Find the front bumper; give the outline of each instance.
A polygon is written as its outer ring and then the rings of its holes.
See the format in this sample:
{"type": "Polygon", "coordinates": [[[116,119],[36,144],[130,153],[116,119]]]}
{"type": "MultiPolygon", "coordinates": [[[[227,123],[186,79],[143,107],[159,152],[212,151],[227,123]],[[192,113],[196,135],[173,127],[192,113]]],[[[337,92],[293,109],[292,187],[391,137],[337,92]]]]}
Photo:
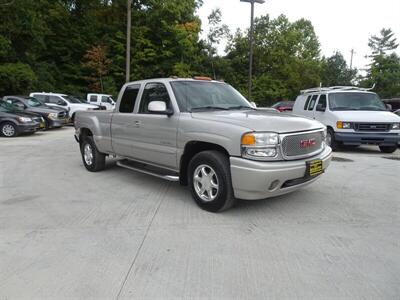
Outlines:
{"type": "Polygon", "coordinates": [[[19,124],[18,127],[18,132],[21,133],[33,133],[39,130],[40,128],[40,124],[38,123],[31,123],[27,124],[19,124]]]}
{"type": "Polygon", "coordinates": [[[324,170],[329,166],[332,155],[332,151],[330,147],[326,147],[324,151],[317,155],[303,160],[270,162],[264,162],[254,161],[237,157],[230,157],[232,183],[235,197],[239,199],[250,200],[254,200],[263,199],[289,193],[313,182],[321,176],[311,177],[305,177],[306,171],[306,162],[318,159],[322,160],[324,170]],[[271,184],[276,180],[280,182],[271,189],[271,184]]]}
{"type": "Polygon", "coordinates": [[[67,119],[57,119],[55,120],[49,120],[49,127],[52,128],[56,128],[64,126],[66,123],[67,125],[67,119]]]}
{"type": "Polygon", "coordinates": [[[400,133],[351,133],[335,132],[335,139],[340,142],[346,145],[352,145],[371,144],[383,146],[392,146],[398,144],[400,141],[400,133]]]}

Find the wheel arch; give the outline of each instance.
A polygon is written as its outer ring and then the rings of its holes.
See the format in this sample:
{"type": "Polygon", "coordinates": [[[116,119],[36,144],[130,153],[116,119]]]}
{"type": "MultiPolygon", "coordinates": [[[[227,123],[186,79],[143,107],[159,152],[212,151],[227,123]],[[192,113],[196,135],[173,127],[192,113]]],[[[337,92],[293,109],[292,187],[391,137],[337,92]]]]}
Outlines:
{"type": "Polygon", "coordinates": [[[187,173],[190,160],[197,154],[201,152],[209,150],[213,150],[218,151],[224,154],[228,157],[230,156],[226,148],[218,144],[201,141],[190,141],[186,143],[183,154],[180,160],[180,185],[187,185],[188,183],[187,173]]]}

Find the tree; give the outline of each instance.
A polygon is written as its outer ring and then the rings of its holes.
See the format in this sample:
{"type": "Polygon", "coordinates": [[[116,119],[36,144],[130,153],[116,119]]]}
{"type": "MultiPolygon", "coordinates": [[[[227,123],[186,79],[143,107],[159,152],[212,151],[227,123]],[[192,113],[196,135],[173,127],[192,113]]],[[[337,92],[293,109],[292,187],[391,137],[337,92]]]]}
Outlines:
{"type": "Polygon", "coordinates": [[[97,45],[87,50],[86,54],[84,56],[84,66],[90,71],[90,75],[87,79],[90,85],[91,90],[97,92],[104,92],[103,78],[108,72],[108,68],[111,62],[111,60],[107,58],[106,52],[106,47],[101,45],[97,45]]]}
{"type": "MultiPolygon", "coordinates": [[[[301,89],[319,85],[321,69],[320,62],[320,46],[312,25],[309,21],[302,19],[292,23],[283,15],[271,20],[267,15],[255,19],[254,36],[253,94],[254,101],[261,105],[271,105],[276,98],[288,98],[293,99],[301,89]]],[[[229,42],[226,59],[230,62],[230,71],[225,73],[225,79],[243,92],[246,91],[248,55],[248,32],[237,31],[229,42]]]]}
{"type": "Polygon", "coordinates": [[[343,56],[340,52],[337,52],[330,57],[322,59],[322,66],[321,81],[324,86],[346,86],[351,85],[355,78],[356,78],[357,70],[349,68],[343,56]]]}
{"type": "Polygon", "coordinates": [[[388,51],[395,50],[399,45],[396,41],[394,34],[390,28],[388,29],[383,28],[380,32],[380,36],[375,36],[377,35],[372,36],[369,39],[368,46],[371,48],[372,52],[372,57],[379,55],[386,54],[388,51]]]}
{"type": "Polygon", "coordinates": [[[209,31],[207,35],[206,47],[211,64],[213,76],[214,79],[216,79],[216,73],[214,65],[214,57],[217,53],[217,49],[216,46],[220,43],[221,39],[230,37],[230,32],[229,27],[225,24],[221,24],[222,19],[222,15],[221,10],[218,8],[212,11],[208,17],[209,31]]]}
{"type": "Polygon", "coordinates": [[[367,72],[367,76],[362,80],[361,84],[364,86],[371,86],[375,83],[375,90],[382,98],[389,98],[397,96],[400,96],[400,57],[395,53],[387,53],[399,47],[394,36],[394,35],[390,29],[381,29],[381,37],[372,36],[369,40],[369,45],[372,52],[372,61],[367,72]]]}

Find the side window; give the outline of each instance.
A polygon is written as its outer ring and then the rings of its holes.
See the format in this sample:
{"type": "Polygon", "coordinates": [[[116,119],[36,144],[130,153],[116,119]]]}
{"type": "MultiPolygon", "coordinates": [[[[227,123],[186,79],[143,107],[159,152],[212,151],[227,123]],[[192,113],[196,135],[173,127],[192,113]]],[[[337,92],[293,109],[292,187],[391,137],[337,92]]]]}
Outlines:
{"type": "Polygon", "coordinates": [[[327,99],[325,94],[324,94],[320,96],[316,110],[319,111],[325,111],[326,109],[327,103],[327,99]]]}
{"type": "Polygon", "coordinates": [[[67,106],[67,104],[64,100],[57,96],[49,96],[49,101],[50,103],[59,105],[63,106],[67,106]]]}
{"type": "Polygon", "coordinates": [[[312,96],[308,96],[304,106],[304,110],[307,110],[307,108],[312,96]]]}
{"type": "Polygon", "coordinates": [[[167,90],[164,84],[160,83],[148,83],[145,87],[142,97],[139,109],[139,113],[145,114],[149,114],[148,107],[149,103],[153,101],[161,101],[166,103],[166,107],[169,108],[171,107],[170,98],[167,90]]]}
{"type": "Polygon", "coordinates": [[[111,103],[111,101],[110,101],[108,96],[102,96],[101,98],[101,102],[104,103],[111,103]]]}
{"type": "Polygon", "coordinates": [[[46,96],[44,95],[38,94],[34,94],[33,97],[39,100],[44,101],[45,101],[46,96]]]}
{"type": "Polygon", "coordinates": [[[90,98],[90,102],[97,102],[97,96],[95,95],[91,95],[90,98]]]}
{"type": "Polygon", "coordinates": [[[314,109],[315,104],[318,97],[318,95],[316,95],[312,96],[312,97],[308,107],[308,110],[311,111],[314,109]]]}
{"type": "Polygon", "coordinates": [[[134,109],[135,103],[139,92],[140,86],[140,85],[131,85],[133,86],[128,86],[125,90],[123,95],[122,96],[119,107],[119,112],[124,113],[132,113],[134,109]]]}

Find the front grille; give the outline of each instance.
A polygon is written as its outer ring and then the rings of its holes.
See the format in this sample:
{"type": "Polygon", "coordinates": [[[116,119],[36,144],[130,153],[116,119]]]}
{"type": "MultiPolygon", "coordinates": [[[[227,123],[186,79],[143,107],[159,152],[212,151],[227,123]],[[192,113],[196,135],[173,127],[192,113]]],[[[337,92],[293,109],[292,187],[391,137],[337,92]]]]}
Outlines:
{"type": "Polygon", "coordinates": [[[390,130],[391,124],[385,123],[354,123],[354,130],[357,131],[361,131],[380,132],[386,132],[390,130]]]}
{"type": "Polygon", "coordinates": [[[282,141],[282,148],[283,156],[289,159],[294,159],[298,157],[305,157],[313,155],[317,152],[322,150],[323,144],[323,131],[318,131],[316,132],[304,133],[285,136],[282,141]]]}
{"type": "Polygon", "coordinates": [[[58,118],[62,119],[66,117],[66,112],[64,111],[58,113],[58,118]]]}

